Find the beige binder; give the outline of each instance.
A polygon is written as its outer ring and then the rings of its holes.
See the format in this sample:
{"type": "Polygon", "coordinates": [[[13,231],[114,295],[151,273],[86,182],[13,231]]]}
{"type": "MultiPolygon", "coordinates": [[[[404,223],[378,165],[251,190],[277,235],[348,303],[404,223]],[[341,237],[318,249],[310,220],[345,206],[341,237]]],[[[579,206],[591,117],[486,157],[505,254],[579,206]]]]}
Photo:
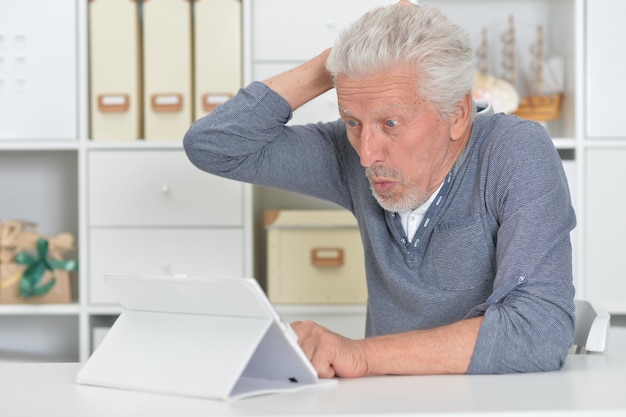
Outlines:
{"type": "Polygon", "coordinates": [[[91,138],[95,140],[125,140],[141,138],[141,117],[140,77],[139,22],[138,4],[134,1],[124,0],[90,0],[89,5],[89,30],[90,92],[91,138]]]}
{"type": "Polygon", "coordinates": [[[242,82],[241,0],[195,0],[194,21],[195,87],[195,119],[211,112],[215,107],[234,95],[240,87],[242,82]]]}
{"type": "Polygon", "coordinates": [[[192,33],[191,24],[191,2],[187,0],[151,0],[143,2],[143,46],[144,68],[144,120],[145,140],[181,140],[192,121],[191,100],[192,87],[191,66],[192,61],[191,40],[192,33]]]}

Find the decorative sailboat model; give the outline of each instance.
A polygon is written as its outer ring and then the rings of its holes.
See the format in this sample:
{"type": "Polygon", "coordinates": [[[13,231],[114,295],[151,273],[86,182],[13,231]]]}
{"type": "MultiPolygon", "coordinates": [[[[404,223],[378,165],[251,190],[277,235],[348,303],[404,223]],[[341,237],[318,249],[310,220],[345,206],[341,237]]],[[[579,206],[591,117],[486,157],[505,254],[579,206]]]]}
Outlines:
{"type": "Polygon", "coordinates": [[[475,81],[472,93],[474,99],[486,99],[491,103],[495,111],[515,114],[520,117],[540,122],[552,121],[560,118],[561,114],[563,83],[563,67],[562,60],[556,56],[546,61],[544,54],[544,43],[543,28],[540,24],[537,29],[537,39],[535,43],[530,49],[533,58],[529,77],[525,77],[523,73],[517,74],[516,55],[516,38],[514,16],[509,16],[508,30],[502,35],[503,47],[502,62],[503,74],[501,79],[490,74],[488,57],[489,45],[486,28],[483,29],[481,46],[479,50],[479,65],[476,72],[475,81]],[[523,85],[525,94],[521,94],[515,85],[523,85]]]}
{"type": "MultiPolygon", "coordinates": [[[[517,110],[512,113],[523,118],[540,122],[545,122],[559,119],[561,115],[562,100],[563,96],[561,91],[557,91],[547,95],[545,74],[550,74],[559,75],[555,68],[550,71],[546,72],[546,63],[544,57],[544,46],[543,27],[539,24],[537,32],[537,41],[531,51],[534,56],[534,77],[531,88],[532,93],[521,97],[517,110]]],[[[557,66],[562,61],[554,60],[552,66],[557,66]]],[[[556,84],[562,83],[562,80],[557,80],[556,84]]],[[[553,86],[552,91],[555,91],[553,86]]]]}
{"type": "Polygon", "coordinates": [[[517,109],[519,104],[520,99],[519,95],[510,79],[498,78],[490,74],[488,53],[489,49],[487,31],[484,27],[482,35],[482,43],[479,52],[480,63],[479,67],[476,71],[474,85],[472,91],[473,98],[487,100],[492,106],[495,112],[511,113],[517,109]]]}

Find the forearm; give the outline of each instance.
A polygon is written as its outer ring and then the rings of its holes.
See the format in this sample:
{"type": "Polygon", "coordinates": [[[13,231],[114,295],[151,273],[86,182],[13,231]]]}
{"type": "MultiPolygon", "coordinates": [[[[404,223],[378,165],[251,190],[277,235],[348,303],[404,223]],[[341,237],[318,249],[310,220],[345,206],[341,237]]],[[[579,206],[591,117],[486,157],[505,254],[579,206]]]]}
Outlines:
{"type": "MultiPolygon", "coordinates": [[[[320,132],[298,126],[287,130],[285,126],[294,110],[333,87],[333,82],[325,68],[326,58],[331,50],[327,50],[309,61],[291,70],[268,79],[262,83],[254,82],[239,91],[237,95],[208,115],[194,122],[186,134],[183,143],[189,159],[199,168],[211,173],[243,181],[253,182],[260,179],[259,172],[248,170],[246,163],[255,168],[267,172],[272,170],[273,163],[266,167],[257,160],[264,154],[263,149],[271,143],[288,137],[310,142],[311,146],[322,146],[322,141],[318,140],[320,132]]],[[[288,140],[286,147],[297,146],[296,140],[288,140]]],[[[267,186],[274,183],[273,178],[267,178],[267,186]]],[[[292,149],[285,149],[285,154],[293,155],[292,149]]],[[[286,176],[282,173],[275,173],[281,179],[286,176]]],[[[322,152],[317,149],[309,149],[308,152],[322,152]]]]}
{"type": "Polygon", "coordinates": [[[482,321],[480,316],[430,330],[417,330],[357,340],[349,339],[328,330],[310,321],[291,323],[298,336],[298,342],[321,378],[340,377],[348,378],[378,375],[456,374],[464,373],[468,370],[482,321]]]}
{"type": "Polygon", "coordinates": [[[483,317],[476,317],[433,329],[413,331],[369,338],[362,341],[363,354],[366,359],[366,375],[401,374],[456,374],[465,373],[469,366],[483,317]]]}
{"type": "Polygon", "coordinates": [[[332,79],[326,70],[325,65],[330,49],[328,49],[309,61],[301,65],[283,73],[277,75],[264,81],[265,84],[285,99],[291,105],[292,111],[334,87],[332,79]]]}

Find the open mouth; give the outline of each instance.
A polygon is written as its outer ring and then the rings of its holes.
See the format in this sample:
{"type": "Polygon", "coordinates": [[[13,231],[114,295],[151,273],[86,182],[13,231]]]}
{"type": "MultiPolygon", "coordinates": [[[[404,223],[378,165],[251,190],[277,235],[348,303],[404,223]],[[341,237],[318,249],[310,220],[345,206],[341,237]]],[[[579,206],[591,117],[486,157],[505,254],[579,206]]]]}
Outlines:
{"type": "Polygon", "coordinates": [[[393,188],[395,184],[395,181],[384,179],[378,179],[370,178],[372,188],[376,193],[380,195],[384,195],[390,192],[393,188]]]}

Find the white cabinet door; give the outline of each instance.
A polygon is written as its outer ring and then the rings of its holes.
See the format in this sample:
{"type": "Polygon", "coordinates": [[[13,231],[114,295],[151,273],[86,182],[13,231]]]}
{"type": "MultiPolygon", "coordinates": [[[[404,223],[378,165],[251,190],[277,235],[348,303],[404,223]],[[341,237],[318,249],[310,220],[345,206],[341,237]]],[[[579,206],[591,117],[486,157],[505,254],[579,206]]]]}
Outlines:
{"type": "Polygon", "coordinates": [[[244,205],[244,184],[207,174],[193,166],[182,151],[176,150],[118,151],[98,151],[89,152],[89,191],[88,208],[90,226],[192,226],[196,225],[215,226],[242,226],[244,205]]]}
{"type": "Polygon", "coordinates": [[[624,102],[626,91],[626,49],[623,45],[623,39],[626,39],[626,26],[623,21],[626,14],[626,1],[620,0],[595,0],[586,2],[587,35],[586,52],[587,56],[586,67],[586,91],[587,95],[586,110],[587,117],[586,122],[587,136],[591,138],[602,138],[619,137],[626,138],[626,124],[622,123],[626,115],[626,106],[624,102]]]}
{"type": "Polygon", "coordinates": [[[190,228],[179,229],[163,228],[138,229],[134,228],[115,229],[91,229],[89,239],[89,303],[114,303],[116,300],[102,279],[105,274],[169,275],[182,274],[201,276],[213,275],[228,276],[242,276],[244,272],[244,233],[242,229],[232,228],[224,229],[190,228]]]}
{"type": "Polygon", "coordinates": [[[0,2],[0,140],[23,139],[77,139],[77,113],[76,4],[76,0],[21,0],[17,1],[4,0],[0,2]]]}
{"type": "Polygon", "coordinates": [[[357,1],[335,0],[252,0],[252,25],[253,59],[257,61],[279,61],[290,60],[305,61],[320,53],[325,49],[333,45],[336,37],[345,26],[372,8],[396,2],[393,0],[361,0],[357,1]]]}
{"type": "Polygon", "coordinates": [[[598,302],[611,313],[626,314],[626,281],[624,277],[626,262],[624,254],[626,234],[626,216],[623,211],[626,204],[626,189],[621,184],[626,175],[626,148],[614,148],[612,149],[587,149],[586,154],[586,179],[585,218],[586,236],[584,244],[585,262],[585,280],[584,297],[598,302]]]}

